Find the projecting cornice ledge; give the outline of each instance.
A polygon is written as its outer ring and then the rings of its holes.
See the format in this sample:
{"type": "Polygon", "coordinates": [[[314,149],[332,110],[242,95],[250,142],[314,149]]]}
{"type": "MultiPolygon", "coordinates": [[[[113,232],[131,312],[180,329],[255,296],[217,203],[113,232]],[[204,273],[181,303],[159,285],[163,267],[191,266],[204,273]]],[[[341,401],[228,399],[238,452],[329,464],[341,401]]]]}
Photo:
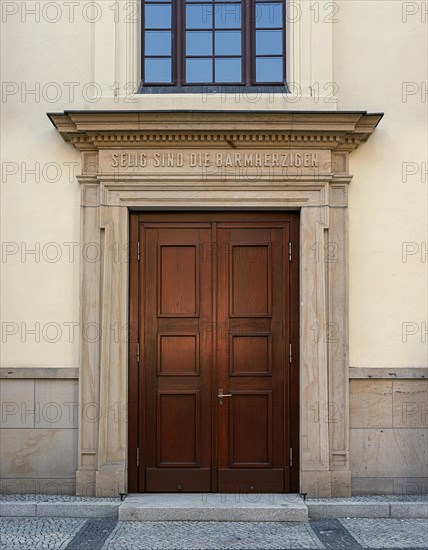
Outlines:
{"type": "Polygon", "coordinates": [[[330,149],[330,150],[351,152],[370,137],[383,115],[382,113],[368,113],[364,111],[336,111],[332,112],[318,111],[223,111],[66,111],[62,113],[48,113],[49,118],[65,140],[71,142],[78,150],[85,151],[102,149],[163,146],[167,147],[174,143],[180,143],[184,146],[197,144],[218,147],[246,147],[263,146],[330,149]]]}

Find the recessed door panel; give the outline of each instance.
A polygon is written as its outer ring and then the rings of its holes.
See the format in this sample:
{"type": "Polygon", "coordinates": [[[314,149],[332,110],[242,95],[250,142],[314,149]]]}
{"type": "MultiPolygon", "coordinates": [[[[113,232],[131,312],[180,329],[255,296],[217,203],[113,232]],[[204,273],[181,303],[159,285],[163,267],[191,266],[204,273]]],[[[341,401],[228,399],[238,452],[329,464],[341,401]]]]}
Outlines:
{"type": "Polygon", "coordinates": [[[270,243],[256,245],[249,243],[230,243],[229,287],[230,301],[230,317],[245,317],[245,318],[270,316],[271,304],[271,268],[270,243]]]}
{"type": "Polygon", "coordinates": [[[157,398],[157,467],[170,466],[198,466],[200,462],[200,414],[199,391],[173,391],[158,391],[157,398]]]}
{"type": "Polygon", "coordinates": [[[233,468],[238,467],[253,468],[258,467],[263,468],[270,467],[272,463],[272,391],[263,392],[249,391],[231,391],[232,395],[229,414],[229,467],[233,468]]]}
{"type": "Polygon", "coordinates": [[[199,282],[200,278],[199,267],[199,248],[197,244],[182,244],[160,243],[158,251],[159,262],[158,271],[158,316],[179,317],[190,317],[197,316],[199,312],[199,282]]]}
{"type": "Polygon", "coordinates": [[[187,333],[163,332],[158,334],[158,346],[157,355],[158,369],[157,371],[159,376],[191,376],[198,375],[199,371],[199,333],[187,333]]]}
{"type": "Polygon", "coordinates": [[[272,342],[271,333],[251,332],[253,333],[230,333],[230,344],[228,356],[230,367],[230,376],[270,376],[272,372],[272,353],[271,344],[272,342]]]}

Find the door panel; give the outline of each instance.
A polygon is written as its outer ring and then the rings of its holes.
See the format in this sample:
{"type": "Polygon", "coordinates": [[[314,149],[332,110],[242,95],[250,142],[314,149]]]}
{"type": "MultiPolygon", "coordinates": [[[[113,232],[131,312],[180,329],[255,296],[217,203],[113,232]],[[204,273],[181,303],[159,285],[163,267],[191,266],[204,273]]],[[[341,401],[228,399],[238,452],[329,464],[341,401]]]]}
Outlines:
{"type": "Polygon", "coordinates": [[[141,224],[140,231],[144,232],[143,273],[145,298],[143,314],[145,321],[140,338],[144,341],[144,355],[140,364],[144,369],[145,431],[146,487],[148,491],[203,491],[210,485],[211,449],[211,420],[202,413],[201,403],[209,402],[211,395],[211,357],[212,353],[210,335],[206,333],[206,320],[211,317],[211,267],[209,263],[202,261],[201,248],[211,242],[211,227],[188,227],[184,224],[160,224],[141,224]],[[198,472],[197,476],[191,476],[189,471],[198,472]]]}
{"type": "Polygon", "coordinates": [[[232,390],[232,396],[229,414],[229,443],[230,467],[272,467],[272,391],[246,391],[232,390]]]}
{"type": "Polygon", "coordinates": [[[286,491],[285,480],[288,466],[285,462],[284,393],[285,373],[289,367],[285,354],[285,341],[288,337],[289,324],[286,288],[288,284],[288,263],[284,261],[284,252],[289,241],[289,224],[253,223],[218,224],[217,235],[219,254],[217,260],[217,272],[218,326],[223,327],[226,338],[217,339],[217,353],[218,385],[228,397],[218,404],[218,491],[223,492],[233,490],[237,492],[266,491],[286,491]]]}
{"type": "Polygon", "coordinates": [[[297,240],[297,218],[294,214],[265,213],[238,213],[152,214],[134,214],[131,219],[131,249],[134,240],[140,242],[141,260],[130,264],[130,320],[137,324],[138,344],[130,342],[129,490],[155,492],[285,492],[298,489],[289,464],[289,448],[298,436],[298,411],[292,422],[290,385],[293,379],[289,358],[289,345],[298,328],[295,284],[299,265],[289,262],[288,242],[297,240]],[[136,467],[133,463],[132,456],[140,457],[136,467]],[[140,349],[139,361],[133,357],[140,349]]]}

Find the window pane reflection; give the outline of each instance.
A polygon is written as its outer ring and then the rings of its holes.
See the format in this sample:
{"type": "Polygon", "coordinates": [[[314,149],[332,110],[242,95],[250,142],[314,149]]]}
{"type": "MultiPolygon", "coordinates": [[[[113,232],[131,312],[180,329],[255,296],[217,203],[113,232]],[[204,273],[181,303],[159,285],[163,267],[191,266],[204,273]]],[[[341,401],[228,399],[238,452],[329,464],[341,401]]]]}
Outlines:
{"type": "Polygon", "coordinates": [[[283,26],[282,5],[281,3],[257,3],[255,9],[255,16],[256,28],[280,28],[283,26]]]}
{"type": "Polygon", "coordinates": [[[241,43],[241,31],[217,31],[215,34],[215,55],[241,55],[242,44],[241,43]]]}
{"type": "Polygon", "coordinates": [[[145,81],[149,83],[171,83],[171,59],[155,58],[145,58],[145,81]]]}
{"type": "Polygon", "coordinates": [[[213,12],[212,5],[206,4],[199,4],[195,5],[186,5],[186,27],[189,29],[196,29],[198,28],[203,29],[212,28],[213,12]]]}
{"type": "Polygon", "coordinates": [[[212,83],[212,59],[187,59],[186,64],[186,83],[212,83]]]}
{"type": "Polygon", "coordinates": [[[206,55],[212,55],[213,44],[212,41],[213,41],[212,32],[200,31],[188,31],[186,34],[186,54],[189,55],[203,56],[206,55]]]}
{"type": "Polygon", "coordinates": [[[236,83],[241,81],[241,58],[221,58],[215,60],[215,82],[222,83],[236,83]]]}
{"type": "Polygon", "coordinates": [[[283,61],[282,57],[278,58],[271,58],[266,57],[262,58],[256,58],[256,78],[257,82],[264,83],[268,83],[283,82],[283,61]]]}
{"type": "Polygon", "coordinates": [[[264,30],[260,31],[256,31],[256,55],[282,55],[282,45],[283,35],[282,31],[273,31],[264,30]]]}
{"type": "Polygon", "coordinates": [[[146,4],[145,9],[145,28],[150,29],[156,28],[163,29],[163,28],[167,29],[171,28],[171,5],[156,5],[146,4]]]}
{"type": "Polygon", "coordinates": [[[239,4],[219,4],[221,3],[215,5],[215,28],[235,28],[239,29],[241,26],[241,20],[242,6],[239,4]]]}
{"type": "Polygon", "coordinates": [[[152,55],[167,56],[171,55],[171,32],[167,31],[147,31],[145,34],[145,54],[149,56],[152,55]]]}

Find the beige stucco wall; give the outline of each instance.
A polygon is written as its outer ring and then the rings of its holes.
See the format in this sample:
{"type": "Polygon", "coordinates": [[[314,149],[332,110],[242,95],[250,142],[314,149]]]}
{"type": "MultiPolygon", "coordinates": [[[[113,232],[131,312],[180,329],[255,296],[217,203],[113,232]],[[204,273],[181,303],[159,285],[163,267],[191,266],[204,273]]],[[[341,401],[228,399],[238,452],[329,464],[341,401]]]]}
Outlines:
{"type": "Polygon", "coordinates": [[[2,152],[3,170],[2,239],[12,244],[3,249],[3,291],[2,310],[3,326],[3,366],[35,365],[70,366],[78,365],[78,331],[68,324],[78,322],[78,260],[82,252],[79,243],[79,188],[71,174],[78,172],[78,154],[61,140],[45,116],[45,112],[84,108],[225,108],[364,109],[386,113],[372,140],[351,157],[351,172],[355,177],[350,189],[350,364],[357,366],[420,366],[426,364],[427,195],[426,175],[421,175],[427,146],[426,45],[427,33],[420,10],[417,14],[405,13],[418,8],[383,2],[338,2],[336,10],[320,2],[318,12],[307,10],[303,1],[299,25],[290,25],[290,51],[301,49],[300,65],[291,57],[295,87],[303,93],[300,100],[287,101],[287,97],[202,96],[175,98],[170,96],[144,97],[135,100],[106,98],[114,81],[124,79],[136,57],[129,62],[129,25],[115,25],[113,11],[105,9],[93,15],[84,3],[74,9],[72,25],[67,3],[57,2],[61,9],[43,12],[39,3],[26,2],[26,9],[19,3],[3,7],[2,59],[3,91],[2,118],[2,152]],[[309,97],[310,82],[315,90],[325,88],[326,97],[309,97]],[[408,166],[407,182],[403,182],[404,162],[416,163],[408,166]],[[35,328],[40,342],[24,331],[35,328]],[[38,5],[37,17],[28,12],[32,4],[38,5]],[[24,251],[40,246],[37,257],[24,251]],[[408,95],[403,99],[403,82],[407,82],[408,95]],[[314,45],[305,45],[310,32],[314,45]],[[99,91],[88,85],[95,80],[99,91]],[[36,169],[37,176],[24,172],[36,169]],[[24,92],[36,88],[36,95],[24,92]],[[98,100],[86,101],[95,94],[98,100]]]}
{"type": "Polygon", "coordinates": [[[369,143],[350,157],[350,172],[355,175],[350,191],[350,364],[357,366],[421,366],[427,364],[427,188],[427,80],[427,27],[421,14],[423,3],[365,2],[339,2],[339,23],[334,25],[334,79],[338,86],[339,109],[365,109],[385,112],[385,116],[369,143]],[[419,7],[419,12],[412,16],[405,12],[419,7]]]}

